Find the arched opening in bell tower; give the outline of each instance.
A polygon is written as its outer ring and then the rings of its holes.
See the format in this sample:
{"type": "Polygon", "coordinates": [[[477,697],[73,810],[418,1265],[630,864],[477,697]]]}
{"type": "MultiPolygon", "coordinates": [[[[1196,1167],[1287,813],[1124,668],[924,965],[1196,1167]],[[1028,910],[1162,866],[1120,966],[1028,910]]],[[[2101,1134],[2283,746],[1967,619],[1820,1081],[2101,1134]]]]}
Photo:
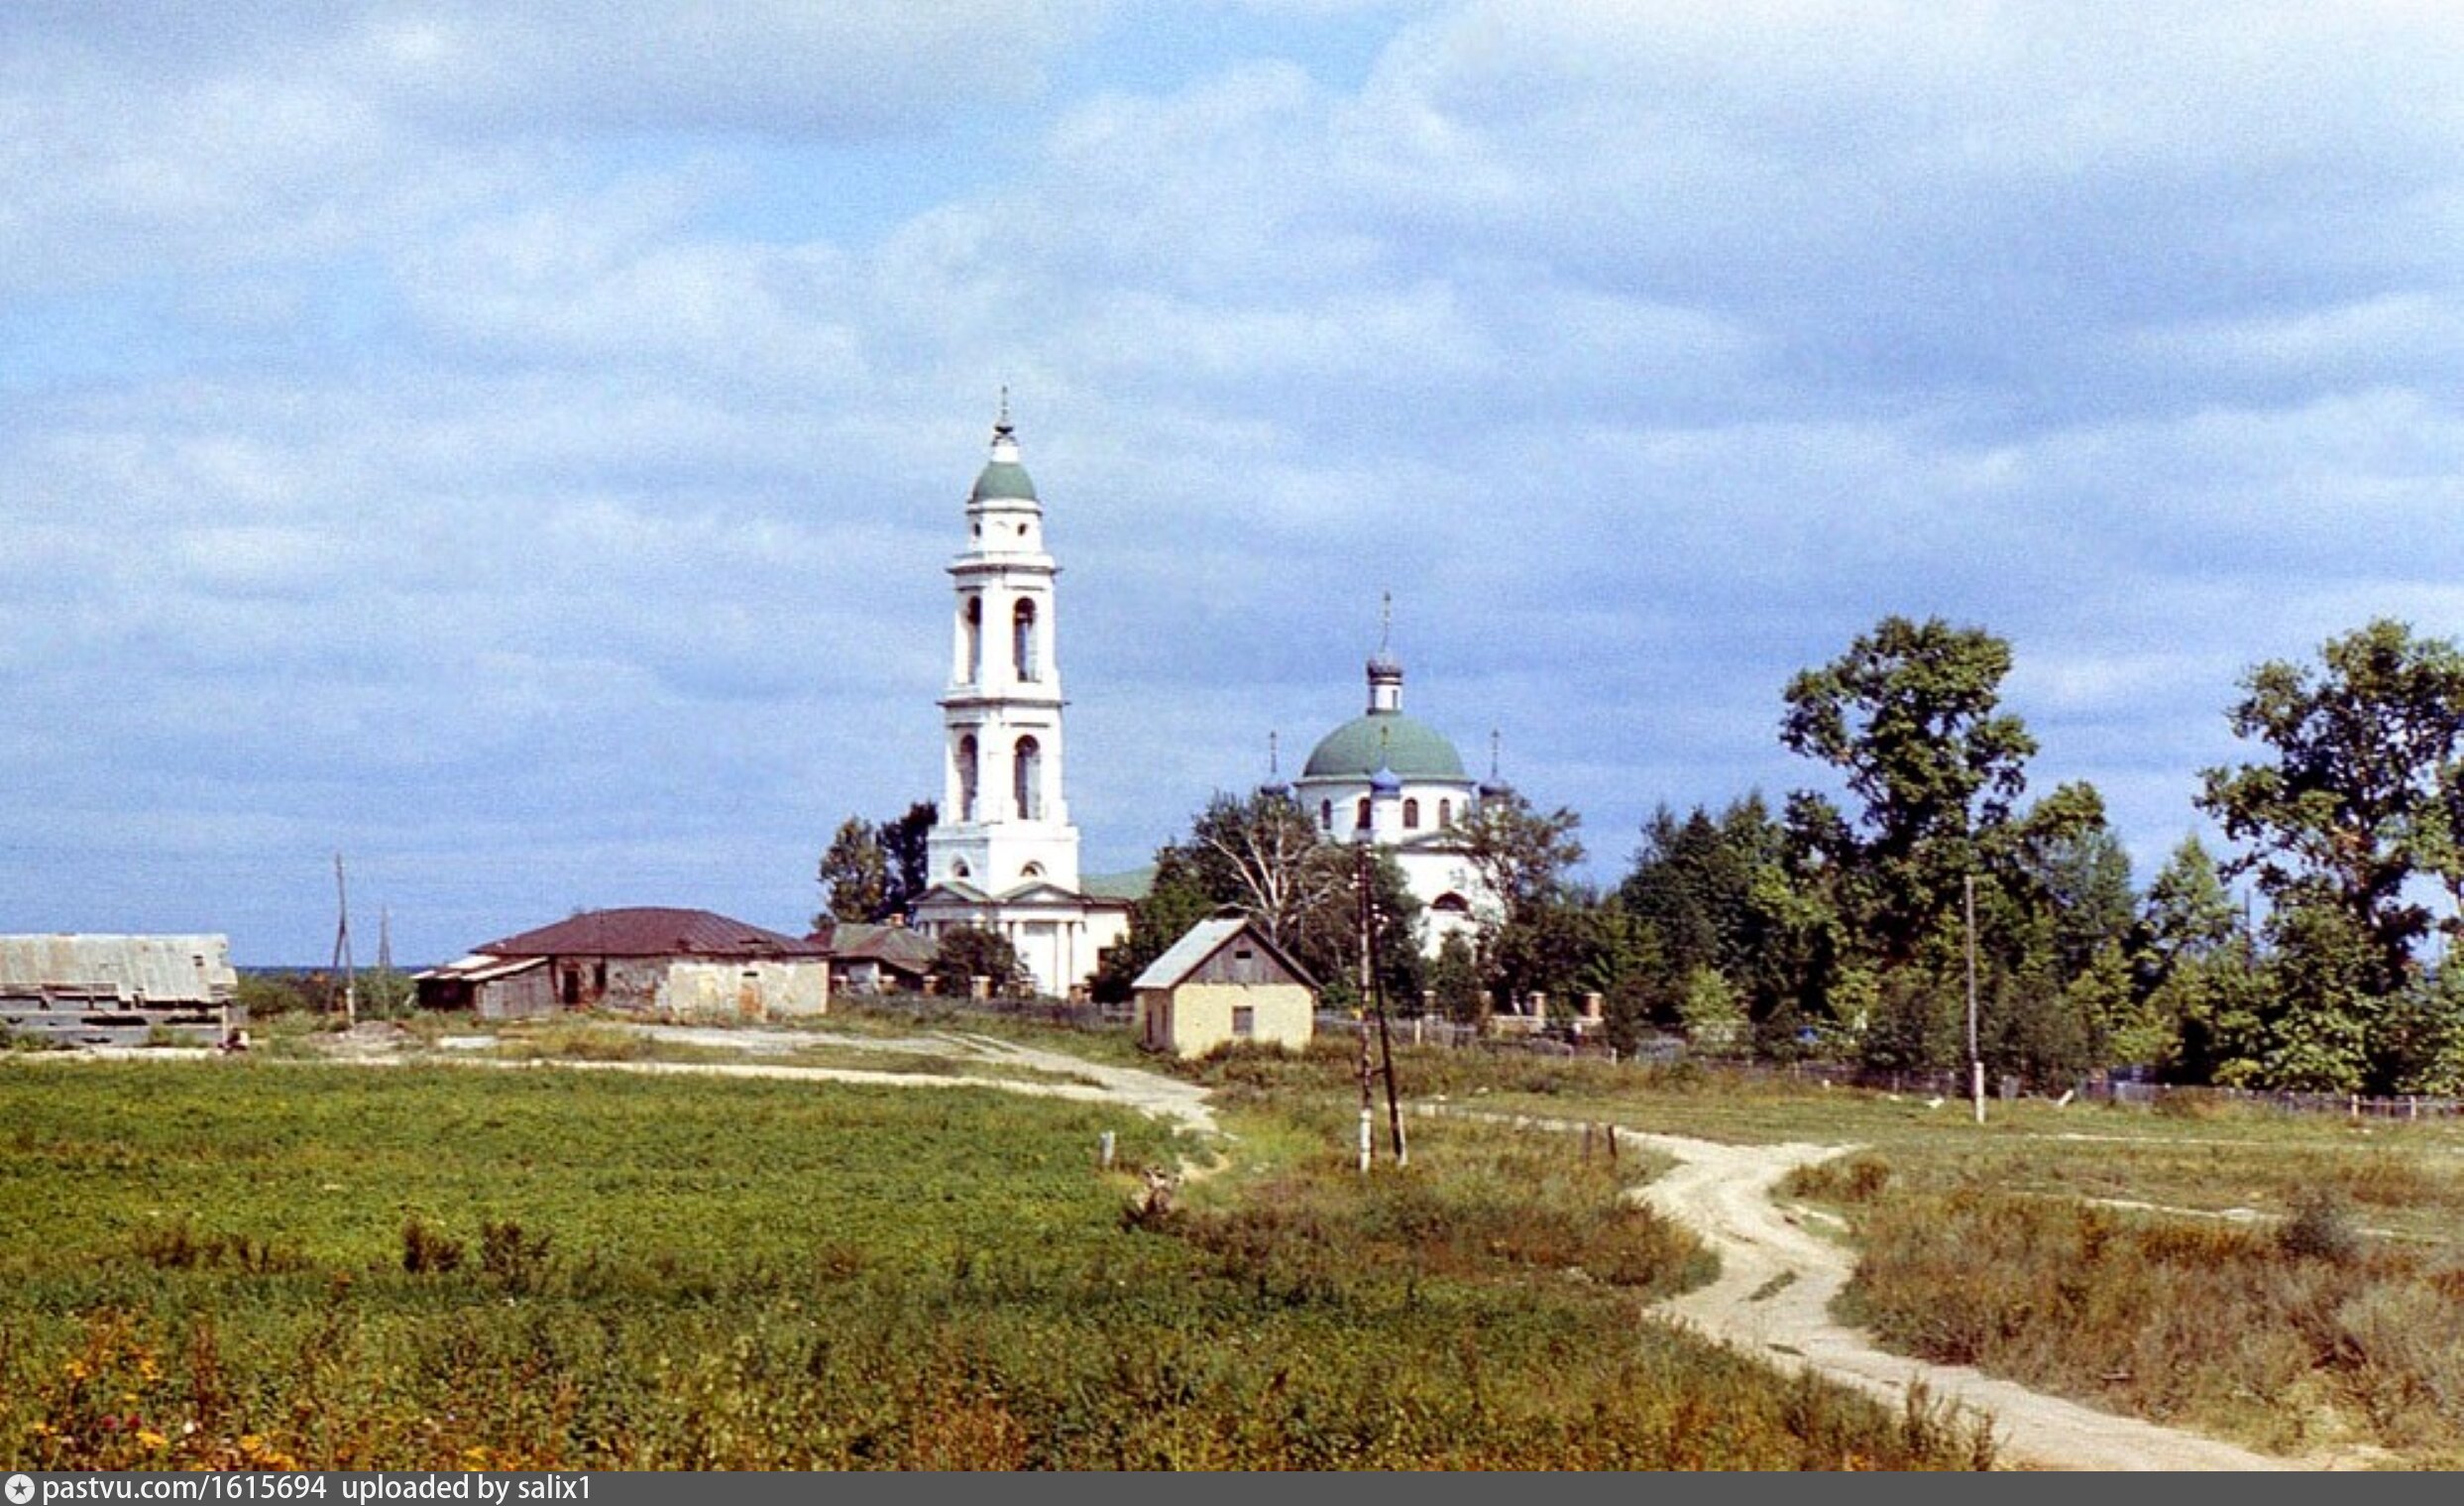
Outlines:
{"type": "Polygon", "coordinates": [[[1013,662],[1016,678],[1022,682],[1034,682],[1040,678],[1036,641],[1036,607],[1031,600],[1020,600],[1013,611],[1013,662]]]}
{"type": "Polygon", "coordinates": [[[1042,776],[1040,744],[1031,736],[1019,738],[1015,748],[1013,764],[1015,809],[1020,820],[1042,820],[1042,776]]]}

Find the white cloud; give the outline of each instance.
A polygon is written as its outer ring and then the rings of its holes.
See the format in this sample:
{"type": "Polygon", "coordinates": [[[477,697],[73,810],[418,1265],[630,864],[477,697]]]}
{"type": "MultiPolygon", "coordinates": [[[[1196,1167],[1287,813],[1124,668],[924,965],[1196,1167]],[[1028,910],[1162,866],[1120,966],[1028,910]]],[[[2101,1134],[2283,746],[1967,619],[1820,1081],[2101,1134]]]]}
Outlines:
{"type": "Polygon", "coordinates": [[[28,725],[72,729],[107,757],[62,757],[56,738],[0,740],[0,774],[28,805],[89,818],[97,855],[56,888],[92,907],[27,922],[107,926],[150,822],[177,825],[181,863],[228,866],[243,954],[297,959],[339,843],[411,894],[405,945],[429,956],[592,902],[701,902],[772,923],[810,908],[810,863],[838,817],[931,794],[950,554],[998,383],[1010,382],[1061,555],[1074,804],[1094,868],[1135,865],[1220,782],[1255,777],[1274,726],[1289,760],[1356,708],[1380,591],[1394,589],[1412,701],[1480,762],[1495,725],[1518,784],[1585,813],[1596,869],[1615,869],[1648,809],[1816,780],[1775,746],[1780,686],[1887,613],[1942,614],[2014,639],[2010,700],[2046,741],[2036,782],[2096,778],[2126,835],[2171,844],[2240,669],[2385,613],[2464,634],[2454,332],[2464,286],[2462,27],[2446,7],[1603,5],[1228,6],[1223,37],[1387,36],[1365,70],[1306,56],[1207,56],[1178,9],[970,4],[951,7],[366,5],[0,9],[0,489],[13,508],[0,682],[28,725]]]}

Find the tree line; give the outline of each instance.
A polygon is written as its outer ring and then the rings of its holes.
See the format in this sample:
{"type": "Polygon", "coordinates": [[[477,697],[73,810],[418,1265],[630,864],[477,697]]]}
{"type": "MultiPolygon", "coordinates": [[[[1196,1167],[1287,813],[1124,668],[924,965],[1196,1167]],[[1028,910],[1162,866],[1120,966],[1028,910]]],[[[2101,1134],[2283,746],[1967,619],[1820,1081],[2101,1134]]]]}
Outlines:
{"type": "MultiPolygon", "coordinates": [[[[1698,1052],[1783,1061],[1814,1056],[1901,1070],[1963,1064],[1972,935],[1978,1053],[1990,1071],[2050,1088],[2098,1067],[2135,1066],[2177,1083],[2362,1093],[2464,1093],[2464,975],[2442,965],[2464,909],[2464,649],[2384,619],[2325,642],[2313,663],[2267,661],[2247,672],[2225,717],[2247,759],[2201,770],[2194,802],[2231,844],[2221,856],[2187,837],[2142,888],[2093,784],[2067,780],[2031,798],[2035,738],[2001,699],[2013,650],[1985,629],[1891,616],[1783,687],[1779,742],[1825,771],[1836,794],[1798,788],[1774,806],[1755,789],[1717,808],[1656,809],[1615,887],[1580,882],[1580,818],[1508,792],[1482,801],[1450,829],[1464,860],[1498,901],[1472,932],[1423,957],[1419,907],[1390,854],[1369,855],[1372,980],[1395,1007],[1476,1021],[1541,993],[1559,1010],[1596,993],[1613,1043],[1679,1034],[1698,1052]]],[[[1122,998],[1140,970],[1199,918],[1245,913],[1315,974],[1333,1007],[1359,1003],[1362,973],[1361,854],[1326,838],[1287,791],[1215,795],[1156,858],[1155,884],[1095,981],[1098,996],[1122,998]]],[[[824,863],[825,885],[876,910],[900,885],[873,886],[863,866],[824,863]]]]}

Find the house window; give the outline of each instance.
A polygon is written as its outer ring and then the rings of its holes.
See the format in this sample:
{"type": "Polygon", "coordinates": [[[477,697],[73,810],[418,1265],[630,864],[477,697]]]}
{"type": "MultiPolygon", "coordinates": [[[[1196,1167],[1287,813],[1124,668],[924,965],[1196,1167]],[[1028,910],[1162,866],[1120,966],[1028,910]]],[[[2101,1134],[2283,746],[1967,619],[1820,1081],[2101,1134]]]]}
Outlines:
{"type": "Polygon", "coordinates": [[[1032,683],[1040,678],[1036,647],[1036,610],[1033,601],[1021,600],[1016,605],[1013,616],[1013,656],[1016,679],[1032,683]]]}
{"type": "Polygon", "coordinates": [[[1419,806],[1416,798],[1407,798],[1403,801],[1402,810],[1403,827],[1407,830],[1417,830],[1419,823],[1419,806]]]}
{"type": "Polygon", "coordinates": [[[1238,1039],[1250,1039],[1255,1037],[1255,1007],[1247,1005],[1235,1005],[1232,1009],[1232,1035],[1238,1039]]]}
{"type": "Polygon", "coordinates": [[[1030,736],[1020,738],[1015,746],[1013,765],[1014,807],[1020,820],[1042,820],[1040,744],[1030,736]]]}

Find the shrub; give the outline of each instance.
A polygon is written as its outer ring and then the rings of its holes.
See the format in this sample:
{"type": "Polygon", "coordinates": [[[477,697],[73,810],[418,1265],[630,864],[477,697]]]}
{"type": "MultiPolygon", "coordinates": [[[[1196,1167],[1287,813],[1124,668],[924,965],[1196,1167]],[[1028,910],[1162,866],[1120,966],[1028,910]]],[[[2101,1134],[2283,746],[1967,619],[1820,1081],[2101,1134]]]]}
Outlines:
{"type": "Polygon", "coordinates": [[[404,1221],[401,1231],[401,1266],[406,1273],[414,1275],[450,1273],[460,1268],[464,1258],[464,1246],[414,1216],[404,1221]]]}
{"type": "Polygon", "coordinates": [[[2324,1188],[2306,1191],[2297,1197],[2291,1216],[2279,1230],[2278,1241],[2283,1252],[2296,1258],[2323,1260],[2335,1264],[2349,1264],[2361,1255],[2365,1241],[2342,1193],[2324,1188]]]}
{"type": "Polygon", "coordinates": [[[528,1292],[537,1289],[547,1269],[550,1236],[543,1232],[535,1235],[527,1234],[518,1221],[510,1219],[483,1221],[481,1239],[481,1270],[515,1291],[528,1292]]]}
{"type": "Polygon", "coordinates": [[[1875,1152],[1859,1150],[1845,1156],[1835,1157],[1796,1168],[1782,1183],[1782,1189],[1788,1196],[1855,1204],[1870,1204],[1884,1192],[1893,1175],[1889,1161],[1875,1152]]]}

